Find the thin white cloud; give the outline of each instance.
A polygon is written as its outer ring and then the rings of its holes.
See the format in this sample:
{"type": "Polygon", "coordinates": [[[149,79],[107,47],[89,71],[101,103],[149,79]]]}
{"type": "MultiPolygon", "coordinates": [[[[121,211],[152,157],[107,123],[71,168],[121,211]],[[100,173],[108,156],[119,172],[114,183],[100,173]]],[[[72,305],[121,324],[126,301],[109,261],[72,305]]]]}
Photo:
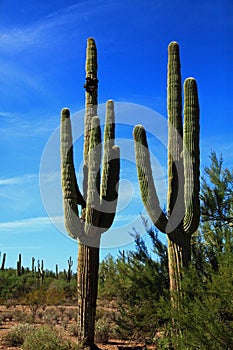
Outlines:
{"type": "Polygon", "coordinates": [[[52,224],[51,220],[56,223],[58,224],[63,222],[63,217],[61,216],[50,218],[46,216],[47,217],[36,217],[19,220],[13,221],[4,222],[0,222],[0,230],[5,230],[3,231],[9,230],[13,230],[20,229],[36,231],[40,230],[43,227],[52,224]]]}
{"type": "Polygon", "coordinates": [[[30,48],[35,47],[45,48],[54,46],[59,41],[64,40],[64,33],[69,30],[75,26],[77,28],[80,22],[89,14],[95,10],[88,7],[88,11],[85,3],[80,3],[75,5],[64,8],[48,15],[35,22],[30,24],[26,26],[21,27],[1,28],[0,31],[0,47],[3,52],[8,52],[14,50],[19,50],[19,51],[30,48]],[[53,35],[58,31],[59,29],[59,35],[53,35]],[[84,4],[86,6],[81,6],[84,4]]]}
{"type": "Polygon", "coordinates": [[[123,6],[118,4],[118,1],[96,0],[93,4],[93,6],[87,6],[87,1],[80,1],[73,5],[62,8],[43,17],[39,20],[24,26],[18,27],[14,26],[6,28],[0,27],[0,48],[2,52],[8,52],[14,50],[22,50],[34,47],[47,48],[51,48],[58,43],[65,43],[67,40],[67,32],[72,36],[74,31],[81,36],[86,30],[86,25],[87,21],[90,22],[93,16],[100,19],[104,16],[108,17],[108,13],[114,12],[114,7],[118,8],[123,6]],[[59,36],[55,34],[59,32],[59,36]]]}
{"type": "Polygon", "coordinates": [[[38,175],[32,174],[25,174],[25,175],[17,177],[4,178],[0,178],[0,186],[11,185],[15,185],[24,184],[33,181],[37,178],[38,178],[38,175]]]}
{"type": "Polygon", "coordinates": [[[8,251],[11,250],[17,250],[17,252],[21,250],[31,250],[29,251],[39,250],[43,248],[43,246],[17,246],[19,245],[15,246],[6,246],[2,244],[0,246],[3,246],[1,247],[5,249],[4,250],[8,251]]]}
{"type": "Polygon", "coordinates": [[[18,115],[14,113],[5,113],[0,111],[0,118],[2,118],[2,122],[0,130],[1,130],[1,139],[5,138],[9,140],[14,137],[14,139],[20,137],[20,138],[39,137],[48,136],[58,127],[57,117],[51,116],[46,116],[46,118],[40,119],[41,118],[32,119],[28,119],[28,115],[18,115]]]}

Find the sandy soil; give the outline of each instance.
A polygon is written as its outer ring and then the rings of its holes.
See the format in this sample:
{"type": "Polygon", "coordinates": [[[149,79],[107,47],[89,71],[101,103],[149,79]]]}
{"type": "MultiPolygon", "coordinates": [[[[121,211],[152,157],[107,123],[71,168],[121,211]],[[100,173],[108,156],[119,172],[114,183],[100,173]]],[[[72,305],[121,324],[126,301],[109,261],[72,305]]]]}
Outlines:
{"type": "MultiPolygon", "coordinates": [[[[72,317],[72,311],[76,312],[74,307],[47,307],[43,310],[44,309],[37,309],[33,316],[33,312],[30,308],[23,306],[12,306],[8,308],[4,306],[0,306],[0,349],[9,350],[20,350],[20,347],[11,347],[4,342],[4,335],[11,330],[12,327],[26,322],[30,323],[29,318],[34,316],[34,320],[33,324],[38,325],[47,323],[43,316],[45,312],[51,308],[53,310],[59,310],[60,320],[58,316],[56,319],[56,327],[64,330],[64,322],[63,318],[69,321],[65,320],[67,325],[74,324],[74,321],[72,317]]],[[[155,350],[155,347],[145,347],[144,344],[135,343],[131,341],[122,341],[114,339],[109,339],[107,344],[97,343],[98,347],[102,350],[155,350]]],[[[72,341],[76,342],[76,337],[70,335],[67,331],[67,337],[72,341]]],[[[49,313],[49,311],[46,312],[49,313]]]]}

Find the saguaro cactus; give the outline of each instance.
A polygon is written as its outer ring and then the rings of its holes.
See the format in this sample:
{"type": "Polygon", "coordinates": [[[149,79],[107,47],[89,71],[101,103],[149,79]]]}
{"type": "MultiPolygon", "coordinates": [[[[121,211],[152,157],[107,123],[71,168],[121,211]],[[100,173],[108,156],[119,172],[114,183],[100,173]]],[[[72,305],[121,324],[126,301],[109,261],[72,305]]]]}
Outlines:
{"type": "Polygon", "coordinates": [[[146,209],[151,219],[157,228],[162,232],[167,234],[168,242],[170,289],[179,293],[181,289],[181,271],[183,267],[187,267],[190,260],[190,241],[191,235],[198,228],[200,212],[199,197],[199,187],[200,189],[199,177],[199,107],[196,81],[192,78],[187,78],[184,83],[184,104],[183,113],[184,119],[182,127],[182,92],[180,66],[179,47],[176,42],[170,42],[168,50],[167,104],[168,118],[168,182],[167,205],[167,214],[161,210],[153,179],[149,152],[145,129],[141,125],[137,125],[134,129],[135,148],[137,169],[142,199],[146,209]]]}
{"type": "Polygon", "coordinates": [[[40,260],[38,260],[38,267],[37,276],[39,280],[40,284],[43,284],[45,275],[44,266],[44,262],[42,259],[40,264],[40,260]]]}
{"type": "Polygon", "coordinates": [[[68,264],[68,269],[66,274],[66,278],[69,284],[70,284],[70,283],[72,276],[72,269],[73,261],[71,257],[70,257],[68,261],[67,260],[68,264]]]}
{"type": "Polygon", "coordinates": [[[31,261],[32,269],[31,267],[32,271],[33,276],[35,272],[35,259],[36,258],[32,257],[32,263],[31,261]]]}
{"type": "Polygon", "coordinates": [[[21,276],[23,274],[24,268],[22,266],[22,257],[20,253],[19,256],[17,263],[17,276],[21,276]]]}
{"type": "Polygon", "coordinates": [[[106,116],[104,134],[104,150],[101,165],[101,134],[100,121],[97,116],[98,90],[97,67],[97,52],[94,39],[89,38],[87,42],[86,59],[86,82],[84,86],[86,91],[84,143],[83,178],[83,193],[82,195],[77,182],[74,166],[70,113],[67,108],[63,109],[61,115],[61,169],[64,215],[66,228],[70,236],[79,241],[77,284],[78,292],[78,320],[79,340],[91,349],[94,345],[94,328],[98,281],[99,253],[100,237],[102,233],[109,229],[114,219],[116,208],[118,192],[119,170],[120,166],[119,155],[119,148],[114,145],[115,131],[115,127],[114,106],[113,101],[108,101],[106,105],[106,116]],[[101,175],[99,169],[102,168],[101,175]]]}

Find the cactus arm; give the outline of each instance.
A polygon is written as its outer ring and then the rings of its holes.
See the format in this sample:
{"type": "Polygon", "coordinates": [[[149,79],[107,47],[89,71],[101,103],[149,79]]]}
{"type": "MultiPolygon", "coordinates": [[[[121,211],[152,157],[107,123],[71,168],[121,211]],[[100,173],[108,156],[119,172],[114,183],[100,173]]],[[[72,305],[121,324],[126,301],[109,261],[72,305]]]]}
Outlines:
{"type": "Polygon", "coordinates": [[[183,224],[185,232],[191,234],[196,231],[199,223],[200,215],[199,193],[200,189],[200,173],[199,168],[200,164],[199,153],[200,155],[199,144],[199,135],[200,131],[199,120],[199,108],[197,86],[195,79],[189,78],[184,81],[184,167],[185,185],[184,189],[185,207],[186,210],[183,224]]]}
{"type": "Polygon", "coordinates": [[[112,224],[115,216],[118,194],[119,173],[120,169],[120,151],[118,146],[114,146],[115,134],[115,123],[114,104],[112,100],[108,100],[106,104],[106,114],[104,134],[104,151],[102,164],[101,185],[100,193],[101,207],[101,215],[99,224],[102,229],[102,232],[106,231],[112,224]]]}
{"type": "Polygon", "coordinates": [[[111,157],[108,163],[108,179],[107,186],[105,190],[105,195],[101,197],[101,213],[99,225],[102,233],[109,229],[113,222],[115,216],[118,196],[119,183],[120,163],[120,150],[118,146],[113,146],[111,150],[111,157]]]}
{"type": "Polygon", "coordinates": [[[138,176],[141,194],[142,200],[147,211],[151,219],[154,224],[160,231],[164,233],[166,232],[167,220],[166,216],[161,209],[155,187],[153,179],[150,158],[150,154],[148,148],[148,146],[145,129],[142,125],[136,125],[133,132],[134,139],[136,162],[138,176]]]}
{"type": "Polygon", "coordinates": [[[97,51],[95,42],[93,38],[88,38],[87,43],[85,71],[86,69],[86,82],[83,87],[86,89],[85,98],[85,107],[86,113],[85,111],[84,130],[84,156],[83,179],[83,196],[86,200],[87,197],[88,177],[88,157],[90,137],[91,125],[92,118],[97,115],[98,95],[98,89],[97,68],[98,70],[97,61],[97,51]]]}
{"type": "MultiPolygon", "coordinates": [[[[178,178],[184,171],[180,169],[181,163],[182,141],[182,90],[181,81],[180,64],[179,45],[175,42],[171,42],[168,47],[167,89],[167,102],[168,124],[168,181],[167,204],[167,208],[168,216],[170,217],[172,213],[176,203],[178,192],[178,188],[177,183],[182,179],[178,178]]],[[[179,191],[181,195],[181,186],[179,186],[179,191]]],[[[171,221],[168,225],[172,226],[171,221]]]]}
{"type": "Polygon", "coordinates": [[[61,146],[60,150],[61,160],[61,177],[63,197],[64,216],[65,220],[65,225],[70,236],[75,239],[80,236],[84,234],[84,228],[79,216],[77,204],[82,204],[84,200],[79,190],[74,169],[73,156],[72,132],[71,128],[70,113],[68,109],[64,108],[61,114],[61,131],[60,142],[61,146]]]}
{"type": "Polygon", "coordinates": [[[179,46],[177,42],[171,42],[168,47],[168,67],[167,72],[168,70],[167,79],[167,109],[169,122],[178,132],[182,139],[182,93],[181,78],[180,67],[181,69],[180,61],[179,46]]]}
{"type": "Polygon", "coordinates": [[[101,135],[100,122],[99,117],[96,116],[92,118],[92,123],[90,137],[89,157],[88,164],[89,162],[88,179],[88,183],[87,202],[85,216],[86,214],[85,221],[85,231],[87,235],[93,235],[97,231],[99,219],[100,199],[99,195],[100,191],[100,175],[101,153],[101,135]]]}
{"type": "Polygon", "coordinates": [[[108,185],[109,177],[109,173],[110,169],[109,162],[111,158],[112,148],[114,146],[115,132],[115,124],[114,105],[113,101],[109,100],[106,104],[106,116],[105,120],[104,139],[104,151],[102,164],[101,185],[101,189],[100,194],[101,198],[106,198],[108,185]]]}

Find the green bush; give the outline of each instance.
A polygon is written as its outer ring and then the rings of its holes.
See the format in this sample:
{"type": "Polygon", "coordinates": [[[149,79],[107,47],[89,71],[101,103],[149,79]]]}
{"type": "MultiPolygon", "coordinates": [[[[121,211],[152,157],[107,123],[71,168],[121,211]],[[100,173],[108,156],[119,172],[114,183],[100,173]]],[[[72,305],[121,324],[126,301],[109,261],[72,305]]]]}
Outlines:
{"type": "Polygon", "coordinates": [[[220,350],[233,348],[233,306],[232,302],[233,288],[233,278],[232,269],[233,259],[232,255],[226,255],[222,260],[219,266],[218,272],[212,272],[210,279],[204,282],[199,280],[195,277],[195,270],[191,269],[187,273],[184,280],[184,292],[187,294],[184,300],[182,312],[178,312],[175,316],[179,330],[181,330],[180,337],[178,337],[178,349],[199,349],[204,350],[213,349],[220,350]]]}
{"type": "Polygon", "coordinates": [[[46,325],[47,326],[42,326],[38,328],[32,332],[28,334],[23,344],[22,350],[78,350],[81,348],[76,344],[74,344],[64,338],[60,332],[53,328],[46,325]]]}
{"type": "Polygon", "coordinates": [[[106,317],[102,317],[97,320],[95,326],[95,340],[98,342],[103,343],[107,343],[110,336],[110,334],[112,331],[112,326],[110,322],[110,319],[106,317]]]}
{"type": "Polygon", "coordinates": [[[157,231],[153,228],[148,227],[147,222],[144,221],[146,231],[149,237],[141,238],[139,234],[135,230],[133,234],[135,237],[135,251],[122,252],[116,260],[109,256],[100,264],[99,281],[99,291],[102,298],[110,299],[111,294],[115,297],[117,308],[115,315],[116,330],[118,337],[125,339],[131,339],[132,337],[140,341],[147,341],[153,338],[159,327],[161,327],[165,321],[165,313],[161,309],[160,302],[161,298],[168,299],[169,304],[169,292],[168,272],[167,251],[166,247],[158,237],[157,231]],[[156,255],[156,260],[153,258],[146,245],[146,238],[152,243],[152,253],[156,255]]]}
{"type": "Polygon", "coordinates": [[[9,346],[18,346],[23,344],[27,336],[34,330],[34,326],[31,325],[27,323],[22,323],[24,324],[14,326],[4,337],[3,339],[4,343],[8,345],[9,346]]]}

